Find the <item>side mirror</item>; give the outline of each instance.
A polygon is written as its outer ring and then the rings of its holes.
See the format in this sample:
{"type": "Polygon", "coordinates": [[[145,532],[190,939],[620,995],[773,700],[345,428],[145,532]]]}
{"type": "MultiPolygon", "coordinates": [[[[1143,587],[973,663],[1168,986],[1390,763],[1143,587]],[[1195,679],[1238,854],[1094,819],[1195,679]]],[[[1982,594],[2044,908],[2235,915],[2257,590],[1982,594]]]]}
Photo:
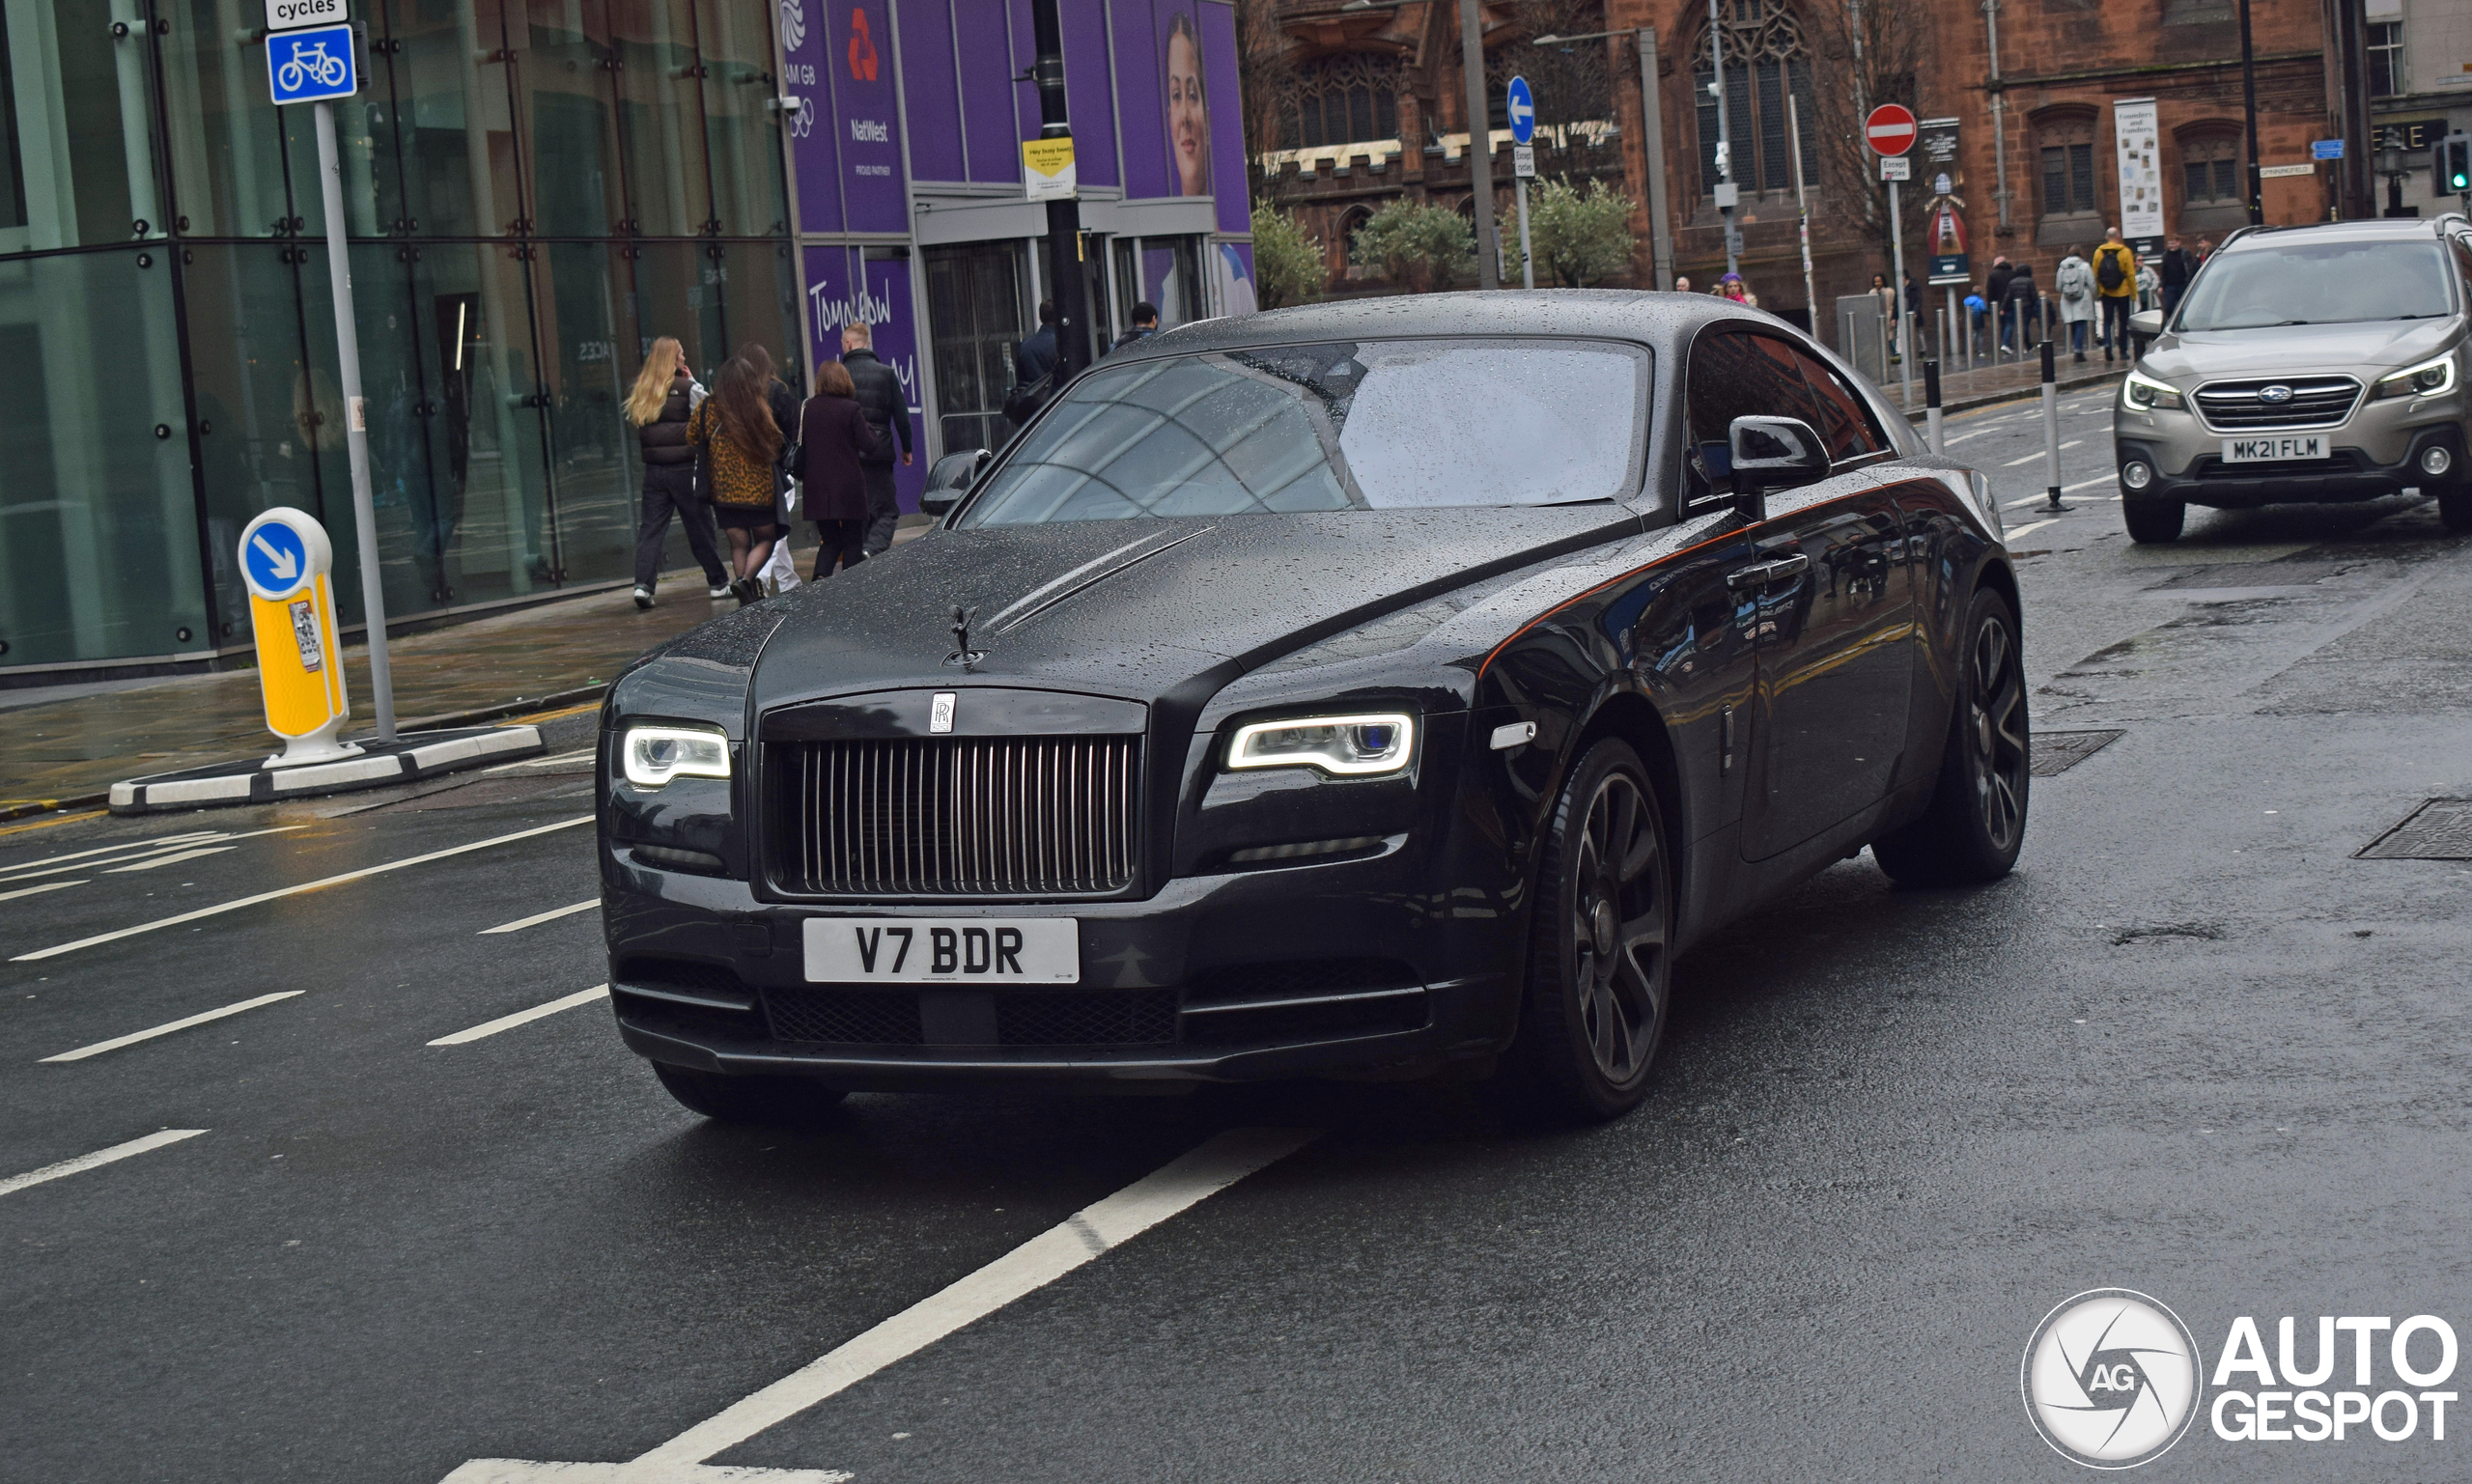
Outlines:
{"type": "Polygon", "coordinates": [[[985,464],[994,455],[987,449],[976,449],[948,454],[935,462],[930,468],[920,502],[922,512],[940,517],[949,513],[969,490],[985,464]]]}
{"type": "Polygon", "coordinates": [[[2165,316],[2161,309],[2138,311],[2129,317],[2129,329],[2132,334],[2149,339],[2159,336],[2163,332],[2165,316]]]}
{"type": "Polygon", "coordinates": [[[1764,492],[1812,484],[1828,477],[1832,462],[1817,433],[1806,422],[1793,418],[1742,415],[1729,423],[1729,459],[1738,511],[1749,520],[1764,518],[1764,492]]]}

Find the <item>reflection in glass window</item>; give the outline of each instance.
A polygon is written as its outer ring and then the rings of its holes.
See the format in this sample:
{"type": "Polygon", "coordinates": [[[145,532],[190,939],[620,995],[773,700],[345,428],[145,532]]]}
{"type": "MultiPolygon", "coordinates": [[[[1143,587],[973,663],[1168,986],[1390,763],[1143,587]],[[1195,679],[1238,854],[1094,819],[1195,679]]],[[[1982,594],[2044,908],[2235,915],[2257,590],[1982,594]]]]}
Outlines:
{"type": "Polygon", "coordinates": [[[1646,369],[1645,355],[1629,348],[1572,342],[1397,341],[1278,347],[1144,362],[1086,378],[1034,426],[966,516],[967,524],[1420,507],[1545,505],[1619,498],[1635,488],[1646,369]],[[1484,417],[1437,417],[1437,408],[1479,407],[1484,417]]]}

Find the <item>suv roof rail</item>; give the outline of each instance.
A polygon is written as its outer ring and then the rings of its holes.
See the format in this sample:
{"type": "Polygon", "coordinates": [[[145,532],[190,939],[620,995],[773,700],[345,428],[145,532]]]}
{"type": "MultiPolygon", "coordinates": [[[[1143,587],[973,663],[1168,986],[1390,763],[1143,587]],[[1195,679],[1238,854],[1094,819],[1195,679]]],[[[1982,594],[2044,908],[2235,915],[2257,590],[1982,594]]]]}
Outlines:
{"type": "Polygon", "coordinates": [[[2233,242],[2248,235],[2266,230],[2262,225],[2253,224],[2244,224],[2226,234],[2217,245],[2217,250],[2230,246],[2233,242]]]}

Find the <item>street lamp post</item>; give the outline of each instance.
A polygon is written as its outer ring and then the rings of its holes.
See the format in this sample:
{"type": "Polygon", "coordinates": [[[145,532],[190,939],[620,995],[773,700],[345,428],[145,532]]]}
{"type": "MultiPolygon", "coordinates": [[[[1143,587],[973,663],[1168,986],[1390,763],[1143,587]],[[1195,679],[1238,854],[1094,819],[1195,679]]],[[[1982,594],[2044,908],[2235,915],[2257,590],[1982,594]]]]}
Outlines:
{"type": "MultiPolygon", "coordinates": [[[[1673,284],[1673,266],[1665,163],[1661,107],[1654,80],[1658,66],[1658,36],[1654,27],[1643,26],[1633,31],[1639,50],[1643,128],[1643,169],[1646,177],[1647,210],[1651,225],[1652,269],[1656,288],[1670,292],[1673,284]]],[[[1626,34],[1620,30],[1566,36],[1550,34],[1536,38],[1532,43],[1540,46],[1612,38],[1626,34]]]]}
{"type": "MultiPolygon", "coordinates": [[[[1050,291],[1059,314],[1058,357],[1066,378],[1091,364],[1085,271],[1082,265],[1078,197],[1046,202],[1049,253],[1053,266],[1050,291]]],[[[1035,53],[1031,76],[1038,90],[1042,119],[1041,139],[1071,139],[1057,0],[1031,0],[1035,53]]]]}
{"type": "Polygon", "coordinates": [[[1713,70],[1711,88],[1717,102],[1719,132],[1716,158],[1721,177],[1714,193],[1723,219],[1728,273],[1738,273],[1738,237],[1734,216],[1738,193],[1731,170],[1730,140],[1719,0],[1709,0],[1710,35],[1713,70]]]}
{"type": "Polygon", "coordinates": [[[1458,0],[1469,130],[1468,152],[1481,289],[1490,291],[1500,288],[1499,263],[1490,165],[1490,131],[1485,81],[1479,0],[1458,0]]]}

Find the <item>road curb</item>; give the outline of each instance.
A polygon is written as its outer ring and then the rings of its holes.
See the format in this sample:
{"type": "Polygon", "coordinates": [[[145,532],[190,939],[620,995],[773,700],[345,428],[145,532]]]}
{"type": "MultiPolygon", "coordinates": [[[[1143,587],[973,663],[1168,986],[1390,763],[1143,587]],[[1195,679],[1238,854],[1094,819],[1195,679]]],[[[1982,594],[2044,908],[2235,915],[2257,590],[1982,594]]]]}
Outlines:
{"type": "MultiPolygon", "coordinates": [[[[1944,403],[1941,411],[1946,415],[2039,396],[2040,382],[2032,382],[2013,389],[1944,403]]],[[[2107,381],[2124,375],[2125,367],[2061,377],[2055,383],[2057,391],[2065,392],[2107,381]]],[[[1920,427],[1927,421],[1927,408],[1918,408],[1907,412],[1908,421],[1920,427]]]]}

